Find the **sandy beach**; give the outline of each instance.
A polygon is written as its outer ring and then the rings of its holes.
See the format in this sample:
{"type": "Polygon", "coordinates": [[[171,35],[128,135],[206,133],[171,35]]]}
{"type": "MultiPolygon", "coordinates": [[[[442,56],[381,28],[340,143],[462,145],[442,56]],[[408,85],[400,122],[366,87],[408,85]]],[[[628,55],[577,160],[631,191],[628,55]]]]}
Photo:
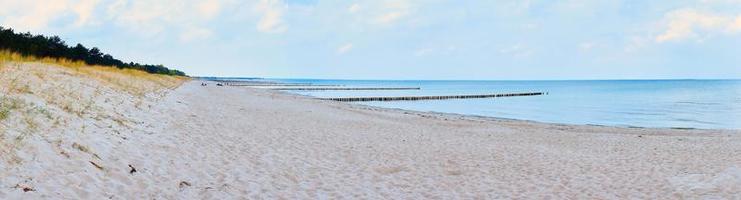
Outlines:
{"type": "Polygon", "coordinates": [[[683,130],[564,125],[458,115],[387,109],[321,100],[269,90],[241,87],[201,86],[199,80],[188,81],[177,87],[141,96],[127,94],[96,80],[75,75],[74,71],[31,63],[25,68],[6,67],[3,73],[21,76],[30,83],[27,92],[10,96],[45,110],[6,119],[1,125],[0,199],[39,198],[64,199],[334,199],[695,199],[741,199],[741,132],[728,130],[683,130]],[[58,95],[58,99],[90,98],[88,107],[65,109],[50,102],[52,98],[42,98],[44,91],[62,87],[76,92],[58,95]],[[33,130],[23,121],[35,121],[33,130]],[[70,110],[89,111],[70,115],[70,110]]]}

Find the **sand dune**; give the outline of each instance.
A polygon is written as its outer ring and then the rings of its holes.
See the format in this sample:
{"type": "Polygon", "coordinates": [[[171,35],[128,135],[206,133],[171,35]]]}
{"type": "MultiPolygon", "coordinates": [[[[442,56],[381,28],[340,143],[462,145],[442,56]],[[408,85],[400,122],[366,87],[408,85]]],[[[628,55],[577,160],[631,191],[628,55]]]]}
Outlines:
{"type": "MultiPolygon", "coordinates": [[[[35,198],[112,199],[222,199],[226,198],[273,199],[339,198],[344,199],[427,199],[578,198],[623,199],[712,198],[741,199],[741,135],[738,131],[708,130],[634,129],[606,127],[561,125],[509,120],[385,109],[318,100],[268,90],[233,87],[201,86],[199,81],[188,82],[176,89],[133,95],[102,81],[77,75],[67,69],[36,64],[21,64],[28,67],[10,70],[32,83],[25,92],[18,91],[2,97],[20,99],[24,108],[40,108],[46,111],[11,112],[1,125],[0,199],[35,198]],[[66,109],[58,106],[75,99],[88,99],[89,106],[66,109]],[[67,88],[75,93],[53,93],[59,88],[67,88]],[[35,80],[33,73],[42,73],[45,79],[35,80]]],[[[0,78],[7,79],[5,68],[0,78]]]]}

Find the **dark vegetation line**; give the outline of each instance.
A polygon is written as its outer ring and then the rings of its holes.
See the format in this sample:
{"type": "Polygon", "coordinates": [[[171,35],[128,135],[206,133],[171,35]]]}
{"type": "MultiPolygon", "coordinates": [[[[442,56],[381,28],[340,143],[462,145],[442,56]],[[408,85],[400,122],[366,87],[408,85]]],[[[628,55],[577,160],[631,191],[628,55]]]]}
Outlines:
{"type": "Polygon", "coordinates": [[[0,25],[0,50],[7,50],[25,55],[40,57],[61,58],[77,61],[83,61],[87,64],[91,65],[114,66],[120,69],[134,69],[148,72],[148,73],[169,75],[186,76],[184,72],[178,70],[170,69],[161,65],[155,65],[141,64],[132,62],[126,63],[107,54],[103,53],[96,47],[89,49],[79,43],[73,47],[67,46],[64,41],[57,36],[48,37],[43,35],[33,35],[30,33],[16,33],[10,28],[6,29],[0,25]]]}

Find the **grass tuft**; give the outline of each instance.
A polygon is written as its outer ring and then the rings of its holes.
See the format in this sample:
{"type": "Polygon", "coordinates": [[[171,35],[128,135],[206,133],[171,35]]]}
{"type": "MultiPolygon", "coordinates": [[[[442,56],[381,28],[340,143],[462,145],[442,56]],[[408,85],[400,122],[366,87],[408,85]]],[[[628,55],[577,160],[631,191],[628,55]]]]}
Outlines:
{"type": "Polygon", "coordinates": [[[20,106],[21,102],[19,99],[2,96],[0,96],[0,121],[2,121],[8,118],[13,110],[19,109],[21,105],[20,106]]]}

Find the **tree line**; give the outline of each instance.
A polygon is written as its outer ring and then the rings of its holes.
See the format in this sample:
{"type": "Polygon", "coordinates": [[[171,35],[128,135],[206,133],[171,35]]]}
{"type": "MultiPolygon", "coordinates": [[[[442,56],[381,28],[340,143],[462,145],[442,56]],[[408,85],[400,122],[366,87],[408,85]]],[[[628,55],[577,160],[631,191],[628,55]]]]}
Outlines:
{"type": "Polygon", "coordinates": [[[87,64],[91,65],[112,66],[122,69],[133,69],[145,71],[149,73],[182,76],[187,76],[184,72],[178,70],[170,69],[161,65],[155,65],[141,64],[132,62],[126,63],[107,54],[102,52],[96,47],[88,48],[79,43],[73,47],[68,45],[61,39],[57,36],[48,37],[43,35],[34,35],[30,33],[16,33],[10,28],[5,28],[0,25],[0,50],[7,50],[19,53],[25,55],[30,55],[38,57],[63,58],[75,61],[83,61],[87,64]]]}

